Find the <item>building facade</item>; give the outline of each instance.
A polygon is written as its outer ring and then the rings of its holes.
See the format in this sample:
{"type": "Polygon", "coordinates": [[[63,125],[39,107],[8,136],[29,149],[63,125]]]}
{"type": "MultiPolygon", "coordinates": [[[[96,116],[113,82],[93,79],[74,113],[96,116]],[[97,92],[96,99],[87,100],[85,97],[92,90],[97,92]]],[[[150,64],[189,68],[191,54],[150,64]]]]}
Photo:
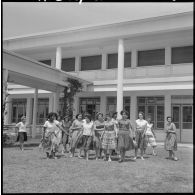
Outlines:
{"type": "MultiPolygon", "coordinates": [[[[113,24],[75,29],[16,38],[4,40],[4,48],[40,62],[76,77],[87,80],[91,83],[84,91],[76,95],[74,105],[74,114],[81,112],[86,112],[91,113],[95,118],[95,114],[100,111],[104,114],[117,111],[119,112],[123,109],[128,110],[130,119],[133,123],[137,118],[139,110],[145,112],[145,118],[151,116],[158,141],[164,141],[164,128],[167,116],[172,116],[177,129],[178,142],[193,142],[193,12],[184,13],[113,24]]],[[[17,122],[22,115],[26,115],[30,124],[32,124],[33,120],[34,89],[30,87],[19,85],[16,83],[9,82],[8,88],[10,96],[9,97],[8,112],[6,119],[6,124],[13,124],[17,122]]],[[[60,90],[57,98],[58,103],[57,108],[53,108],[54,93],[42,89],[38,90],[37,122],[37,128],[43,124],[49,111],[57,111],[60,113],[62,108],[61,104],[63,94],[60,90]]]]}

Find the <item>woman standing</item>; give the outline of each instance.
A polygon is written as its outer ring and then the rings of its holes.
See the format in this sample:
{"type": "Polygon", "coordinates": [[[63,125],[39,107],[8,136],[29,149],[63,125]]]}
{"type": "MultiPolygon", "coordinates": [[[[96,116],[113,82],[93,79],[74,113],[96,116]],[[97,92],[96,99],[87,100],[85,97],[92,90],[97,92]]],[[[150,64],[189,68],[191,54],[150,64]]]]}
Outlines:
{"type": "Polygon", "coordinates": [[[27,127],[26,121],[26,117],[24,116],[21,117],[21,122],[20,122],[16,124],[16,128],[18,132],[17,141],[19,141],[20,145],[20,149],[23,151],[24,149],[23,144],[24,146],[24,141],[27,141],[27,136],[26,125],[27,127]]]}
{"type": "Polygon", "coordinates": [[[61,135],[62,127],[61,129],[59,122],[55,119],[57,119],[57,114],[53,112],[52,112],[48,114],[48,119],[43,126],[43,137],[41,141],[43,147],[46,151],[47,158],[52,157],[56,159],[57,157],[55,155],[59,146],[59,145],[61,141],[61,135]]]}
{"type": "Polygon", "coordinates": [[[133,128],[131,123],[129,119],[127,119],[128,115],[128,112],[126,111],[121,111],[122,119],[118,121],[119,126],[118,137],[118,147],[117,145],[118,150],[120,153],[120,157],[119,162],[123,162],[125,157],[125,152],[128,150],[134,149],[133,138],[133,128]]]}
{"type": "Polygon", "coordinates": [[[112,151],[116,149],[116,143],[117,131],[116,124],[113,122],[110,114],[106,114],[105,129],[104,133],[102,135],[103,139],[102,143],[102,147],[104,150],[104,159],[106,162],[107,158],[107,152],[109,152],[109,156],[108,160],[110,163],[111,159],[111,155],[112,151]]]}
{"type": "MultiPolygon", "coordinates": [[[[62,131],[62,143],[64,147],[64,151],[62,152],[70,152],[66,149],[68,148],[66,147],[69,142],[69,132],[70,134],[69,130],[71,126],[71,121],[69,120],[69,116],[65,116],[62,124],[64,131],[63,133],[62,131]]],[[[70,150],[70,145],[69,148],[70,150]]]]}
{"type": "Polygon", "coordinates": [[[177,144],[176,129],[175,125],[172,121],[172,119],[169,115],[167,118],[167,120],[168,122],[165,127],[166,138],[165,139],[165,150],[169,151],[169,159],[172,159],[176,161],[179,159],[175,156],[175,153],[174,151],[178,150],[177,149],[177,144]]]}
{"type": "MultiPolygon", "coordinates": [[[[71,153],[70,157],[74,157],[75,150],[77,147],[78,142],[80,138],[82,135],[83,131],[83,127],[82,114],[81,115],[80,113],[76,115],[76,119],[73,122],[71,127],[70,128],[70,137],[71,135],[70,144],[70,149],[71,153]]],[[[80,154],[80,150],[79,153],[78,157],[81,158],[80,154]]]]}
{"type": "Polygon", "coordinates": [[[87,161],[89,158],[89,152],[91,145],[92,147],[92,141],[93,143],[92,137],[94,134],[94,125],[92,119],[91,121],[91,116],[90,114],[86,114],[85,116],[85,120],[83,120],[83,134],[81,138],[83,145],[82,143],[82,148],[84,151],[84,155],[86,158],[87,161]]]}
{"type": "Polygon", "coordinates": [[[97,120],[94,123],[94,146],[96,153],[96,160],[98,160],[98,158],[101,158],[102,149],[102,145],[101,140],[102,134],[105,129],[105,122],[103,118],[103,114],[99,112],[99,114],[98,112],[96,116],[97,120]]]}
{"type": "Polygon", "coordinates": [[[141,159],[144,160],[143,155],[144,150],[147,146],[145,132],[146,134],[147,126],[147,121],[143,119],[144,114],[143,112],[139,112],[139,119],[136,120],[136,125],[135,138],[136,144],[135,151],[135,155],[134,160],[138,159],[137,158],[137,152],[139,148],[141,152],[141,159]]]}
{"type": "Polygon", "coordinates": [[[155,157],[157,154],[155,150],[155,149],[157,145],[155,139],[156,138],[153,128],[153,123],[151,123],[151,119],[149,116],[147,119],[147,124],[146,137],[147,143],[149,143],[152,148],[153,152],[152,153],[155,157]]]}

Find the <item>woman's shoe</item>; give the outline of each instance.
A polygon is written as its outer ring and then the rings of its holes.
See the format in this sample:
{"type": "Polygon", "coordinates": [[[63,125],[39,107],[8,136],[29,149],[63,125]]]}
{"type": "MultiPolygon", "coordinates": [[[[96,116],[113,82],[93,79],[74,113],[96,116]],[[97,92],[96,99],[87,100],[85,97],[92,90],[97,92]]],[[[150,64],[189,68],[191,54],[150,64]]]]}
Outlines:
{"type": "Polygon", "coordinates": [[[112,161],[110,157],[108,160],[108,162],[111,162],[112,161]]]}
{"type": "Polygon", "coordinates": [[[124,161],[121,159],[119,159],[118,162],[121,163],[124,161]]]}
{"type": "Polygon", "coordinates": [[[142,157],[141,155],[141,160],[146,160],[142,157]]]}
{"type": "Polygon", "coordinates": [[[133,160],[136,160],[137,158],[138,157],[134,157],[133,160]]]}
{"type": "Polygon", "coordinates": [[[176,157],[173,158],[174,161],[178,161],[178,158],[176,157]]]}

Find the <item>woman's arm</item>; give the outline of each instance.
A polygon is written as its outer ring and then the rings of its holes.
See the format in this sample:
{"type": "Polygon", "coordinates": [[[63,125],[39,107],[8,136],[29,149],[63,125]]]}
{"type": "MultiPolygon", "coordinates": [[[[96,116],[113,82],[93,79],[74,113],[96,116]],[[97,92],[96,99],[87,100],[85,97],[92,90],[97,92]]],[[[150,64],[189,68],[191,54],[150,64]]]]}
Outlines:
{"type": "Polygon", "coordinates": [[[176,133],[176,127],[174,123],[173,124],[172,122],[171,127],[172,128],[168,129],[168,132],[172,133],[176,133]]]}

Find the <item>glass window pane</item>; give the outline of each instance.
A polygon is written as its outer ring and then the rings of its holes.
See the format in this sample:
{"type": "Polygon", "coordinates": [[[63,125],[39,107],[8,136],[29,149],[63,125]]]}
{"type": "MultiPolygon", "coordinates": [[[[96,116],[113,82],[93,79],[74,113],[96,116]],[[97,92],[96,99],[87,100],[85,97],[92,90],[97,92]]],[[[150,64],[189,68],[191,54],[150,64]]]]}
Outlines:
{"type": "Polygon", "coordinates": [[[131,67],[131,52],[125,52],[124,61],[124,67],[131,67]]]}
{"type": "Polygon", "coordinates": [[[164,121],[164,106],[157,106],[157,121],[164,121]]]}
{"type": "Polygon", "coordinates": [[[69,72],[71,71],[75,71],[75,58],[65,58],[67,59],[62,59],[61,70],[69,72]]]}
{"type": "Polygon", "coordinates": [[[101,55],[97,55],[95,56],[91,56],[81,57],[81,71],[86,70],[94,70],[101,69],[102,56],[101,55]]]}
{"type": "Polygon", "coordinates": [[[165,63],[165,49],[157,49],[155,50],[139,51],[138,52],[138,66],[143,66],[160,65],[164,65],[165,63]]]}
{"type": "Polygon", "coordinates": [[[163,129],[164,127],[164,122],[157,122],[157,129],[163,129]]]}
{"type": "Polygon", "coordinates": [[[164,104],[164,97],[156,97],[156,103],[159,104],[164,104]]]}
{"type": "Polygon", "coordinates": [[[183,129],[192,129],[192,123],[183,123],[183,129]]]}
{"type": "Polygon", "coordinates": [[[107,67],[108,69],[117,68],[118,62],[118,54],[116,53],[112,54],[108,54],[107,61],[107,67]]]}
{"type": "Polygon", "coordinates": [[[108,97],[107,100],[107,104],[116,104],[116,97],[108,97]]]}
{"type": "Polygon", "coordinates": [[[146,98],[144,97],[137,97],[138,104],[145,104],[146,100],[146,98]]]}
{"type": "Polygon", "coordinates": [[[192,106],[183,106],[183,122],[192,122],[192,106]]]}
{"type": "Polygon", "coordinates": [[[51,60],[50,59],[48,60],[40,60],[39,62],[43,63],[49,66],[51,66],[51,60]]]}
{"type": "Polygon", "coordinates": [[[148,97],[147,100],[147,104],[155,104],[155,98],[153,97],[148,97]]]}
{"type": "Polygon", "coordinates": [[[155,119],[155,106],[148,106],[148,114],[147,112],[145,118],[146,120],[148,116],[149,117],[150,115],[151,119],[151,122],[154,123],[155,119]]]}
{"type": "Polygon", "coordinates": [[[183,47],[176,47],[172,48],[172,52],[171,50],[172,56],[171,62],[172,64],[187,63],[192,63],[193,61],[193,46],[187,46],[183,47]]]}

